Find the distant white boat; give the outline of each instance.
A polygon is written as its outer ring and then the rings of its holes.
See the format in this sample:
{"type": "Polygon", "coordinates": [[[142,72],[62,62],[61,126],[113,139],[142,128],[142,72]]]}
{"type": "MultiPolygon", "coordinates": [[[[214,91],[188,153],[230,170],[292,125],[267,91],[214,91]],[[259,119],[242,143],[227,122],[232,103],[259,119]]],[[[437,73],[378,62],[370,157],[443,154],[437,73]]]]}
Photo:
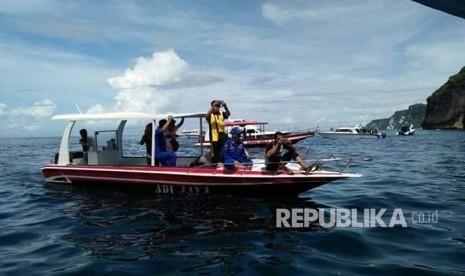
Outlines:
{"type": "Polygon", "coordinates": [[[411,123],[410,125],[406,125],[402,126],[400,130],[398,131],[398,135],[402,135],[406,136],[409,135],[413,135],[415,133],[415,129],[411,123]]]}
{"type": "MultiPolygon", "coordinates": [[[[185,130],[181,131],[181,134],[184,136],[191,138],[199,138],[201,133],[199,129],[192,129],[190,130],[185,130]]],[[[203,136],[205,136],[205,130],[202,130],[203,136]]]]}
{"type": "MultiPolygon", "coordinates": [[[[244,134],[244,139],[250,139],[254,138],[257,139],[266,137],[273,138],[276,131],[269,131],[265,130],[265,126],[268,122],[249,120],[239,119],[231,119],[225,122],[225,129],[226,133],[230,132],[232,128],[237,127],[241,128],[244,134]]],[[[290,131],[280,131],[285,135],[290,134],[290,131]]]]}
{"type": "Polygon", "coordinates": [[[379,133],[378,130],[374,129],[375,130],[370,130],[366,129],[359,125],[355,125],[357,126],[349,127],[340,127],[333,131],[323,132],[319,132],[318,134],[323,137],[326,138],[385,138],[387,134],[383,133],[379,133]]]}

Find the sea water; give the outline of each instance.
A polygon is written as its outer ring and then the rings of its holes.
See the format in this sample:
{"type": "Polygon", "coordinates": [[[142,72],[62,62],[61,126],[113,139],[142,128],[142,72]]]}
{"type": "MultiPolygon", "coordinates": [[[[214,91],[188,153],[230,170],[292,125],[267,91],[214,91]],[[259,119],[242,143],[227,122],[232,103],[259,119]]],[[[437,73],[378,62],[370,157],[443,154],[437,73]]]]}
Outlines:
{"type": "MultiPolygon", "coordinates": [[[[333,182],[295,197],[287,198],[240,198],[229,196],[188,196],[178,197],[115,191],[108,189],[76,189],[70,186],[45,185],[39,166],[49,163],[57,149],[61,138],[0,138],[0,275],[74,274],[179,274],[183,273],[202,274],[235,273],[247,275],[256,274],[379,274],[418,273],[451,275],[465,273],[465,131],[418,131],[414,136],[399,136],[389,133],[387,139],[347,139],[331,140],[315,136],[297,144],[300,152],[308,161],[333,156],[356,159],[348,171],[361,173],[364,177],[333,182]],[[376,210],[386,209],[388,213],[400,208],[408,227],[323,227],[317,223],[301,228],[276,228],[276,209],[319,209],[376,210]]],[[[124,142],[129,145],[133,154],[143,154],[145,149],[137,144],[139,136],[124,142]]],[[[196,153],[193,139],[180,139],[183,152],[196,153]]],[[[263,158],[261,150],[252,152],[258,157],[263,158]]]]}

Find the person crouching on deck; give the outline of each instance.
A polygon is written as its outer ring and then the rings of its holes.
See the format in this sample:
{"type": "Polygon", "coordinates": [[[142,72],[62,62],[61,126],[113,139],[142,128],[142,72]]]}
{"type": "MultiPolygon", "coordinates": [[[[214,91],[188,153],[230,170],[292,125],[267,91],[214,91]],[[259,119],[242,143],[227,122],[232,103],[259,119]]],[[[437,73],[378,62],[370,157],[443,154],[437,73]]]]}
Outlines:
{"type": "Polygon", "coordinates": [[[276,171],[280,169],[284,169],[288,174],[295,174],[291,169],[286,167],[285,165],[287,161],[295,160],[299,164],[303,170],[307,172],[310,168],[306,166],[306,165],[301,157],[296,151],[294,147],[290,141],[284,137],[283,133],[278,131],[274,135],[274,140],[266,145],[266,170],[271,171],[276,171]],[[283,154],[283,149],[287,149],[287,153],[283,154]]]}
{"type": "Polygon", "coordinates": [[[229,132],[232,134],[232,138],[227,139],[223,148],[223,162],[225,168],[230,170],[237,169],[245,169],[252,166],[253,162],[251,161],[247,151],[246,152],[245,146],[242,140],[240,139],[242,131],[239,127],[235,127],[229,132]]]}
{"type": "Polygon", "coordinates": [[[166,142],[167,138],[168,128],[174,118],[170,115],[167,120],[163,119],[159,121],[159,125],[156,130],[155,135],[155,156],[159,161],[162,166],[172,167],[176,166],[177,156],[175,152],[167,151],[167,147],[166,142]]]}

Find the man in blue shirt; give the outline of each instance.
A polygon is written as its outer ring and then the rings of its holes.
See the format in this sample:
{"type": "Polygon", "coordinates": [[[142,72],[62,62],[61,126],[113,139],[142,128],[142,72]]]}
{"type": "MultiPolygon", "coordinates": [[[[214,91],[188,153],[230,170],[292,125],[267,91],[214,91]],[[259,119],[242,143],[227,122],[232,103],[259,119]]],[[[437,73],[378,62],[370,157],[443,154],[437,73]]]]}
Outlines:
{"type": "Polygon", "coordinates": [[[242,132],[239,127],[235,127],[229,132],[232,134],[232,138],[228,138],[223,148],[223,159],[224,167],[229,170],[238,169],[245,169],[252,166],[253,164],[246,150],[243,142],[240,138],[242,132]]]}
{"type": "Polygon", "coordinates": [[[163,119],[159,121],[159,125],[156,130],[155,135],[155,156],[160,162],[161,166],[176,167],[177,156],[175,152],[167,151],[166,141],[168,134],[168,128],[170,124],[173,119],[174,118],[170,115],[167,120],[163,119]]]}

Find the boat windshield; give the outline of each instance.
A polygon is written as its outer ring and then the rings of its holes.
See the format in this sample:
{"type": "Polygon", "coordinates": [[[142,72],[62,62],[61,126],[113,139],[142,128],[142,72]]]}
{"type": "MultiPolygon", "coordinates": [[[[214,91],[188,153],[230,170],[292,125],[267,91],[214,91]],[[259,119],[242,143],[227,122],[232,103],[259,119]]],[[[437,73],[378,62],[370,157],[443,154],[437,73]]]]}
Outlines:
{"type": "Polygon", "coordinates": [[[96,145],[96,149],[97,151],[116,150],[117,148],[117,142],[116,144],[117,138],[117,131],[115,130],[109,130],[107,131],[97,131],[95,132],[96,142],[95,140],[96,145]]]}
{"type": "Polygon", "coordinates": [[[339,128],[338,130],[337,128],[335,132],[350,133],[354,132],[350,129],[343,128],[339,128]]]}

